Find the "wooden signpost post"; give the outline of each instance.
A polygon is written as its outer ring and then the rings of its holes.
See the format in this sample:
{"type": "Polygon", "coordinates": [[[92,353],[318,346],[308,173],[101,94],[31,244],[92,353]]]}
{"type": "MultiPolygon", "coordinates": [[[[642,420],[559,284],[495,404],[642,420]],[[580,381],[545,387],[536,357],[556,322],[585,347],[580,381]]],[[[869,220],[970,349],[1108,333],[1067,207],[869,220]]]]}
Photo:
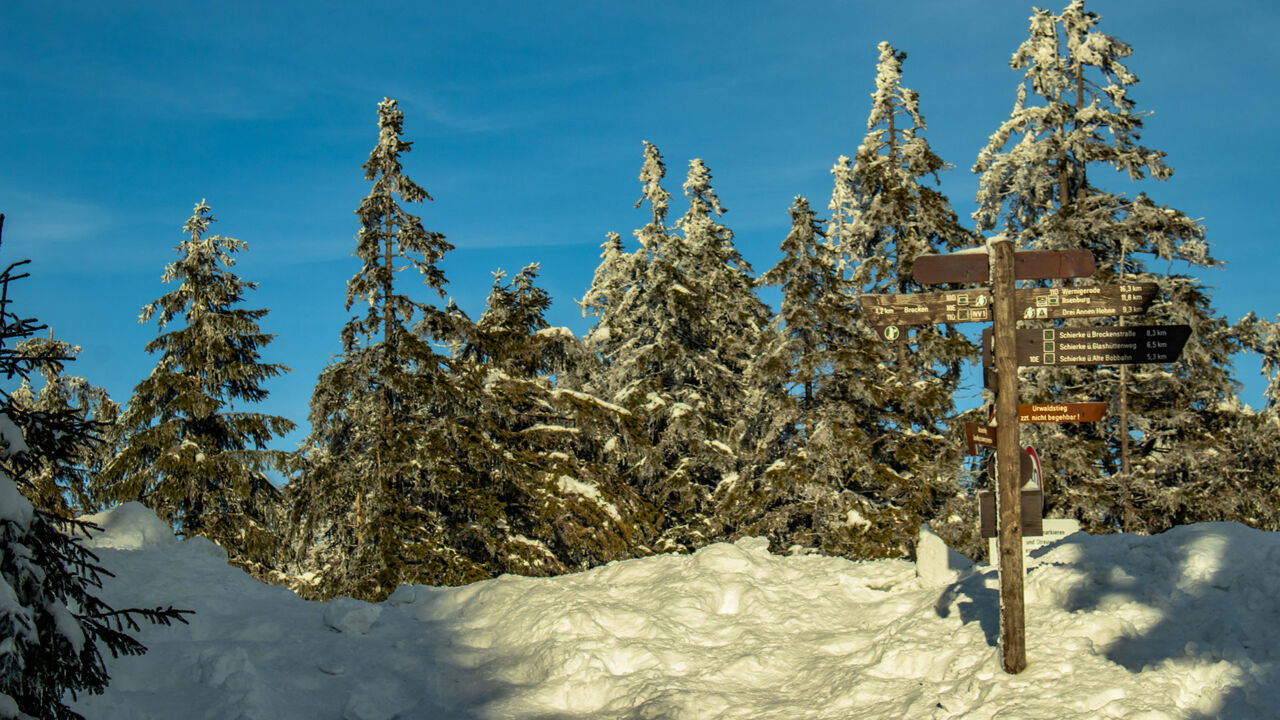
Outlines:
{"type": "Polygon", "coordinates": [[[1014,252],[1010,239],[996,239],[984,251],[920,256],[914,260],[913,277],[921,284],[989,283],[989,287],[929,293],[861,296],[861,306],[882,339],[892,342],[904,340],[903,327],[942,323],[991,322],[993,327],[983,333],[984,381],[996,385],[995,424],[966,423],[966,440],[971,454],[979,446],[995,448],[997,491],[995,495],[999,556],[1001,639],[1005,672],[1017,673],[1026,668],[1022,538],[1024,502],[1043,502],[1023,495],[1018,426],[1020,422],[1092,422],[1101,418],[1108,403],[1019,404],[1016,367],[1037,366],[1170,362],[1177,358],[1191,331],[1185,326],[1146,326],[1017,330],[1018,319],[1041,320],[1130,315],[1144,312],[1158,290],[1154,282],[1074,288],[1016,288],[1016,280],[1062,279],[1092,276],[1096,268],[1092,254],[1086,250],[1014,252]]]}

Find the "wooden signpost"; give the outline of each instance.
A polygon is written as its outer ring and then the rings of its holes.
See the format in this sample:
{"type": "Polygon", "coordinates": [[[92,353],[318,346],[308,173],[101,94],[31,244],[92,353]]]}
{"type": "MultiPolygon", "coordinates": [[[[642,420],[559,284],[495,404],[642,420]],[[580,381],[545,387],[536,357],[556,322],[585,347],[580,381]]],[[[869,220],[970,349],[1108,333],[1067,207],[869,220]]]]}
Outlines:
{"type": "Polygon", "coordinates": [[[1055,320],[1083,317],[1121,316],[1145,312],[1158,290],[1154,282],[1071,288],[1016,288],[1016,281],[1088,277],[1096,270],[1092,254],[1086,250],[1014,252],[1011,240],[998,238],[979,251],[919,256],[914,260],[913,277],[921,284],[987,283],[990,287],[928,293],[864,296],[859,300],[867,318],[885,341],[901,341],[904,327],[941,323],[992,322],[992,327],[983,333],[984,380],[996,389],[994,424],[966,423],[966,439],[971,455],[979,447],[995,447],[996,489],[994,500],[999,553],[1001,639],[1005,672],[1017,673],[1026,668],[1023,566],[1024,503],[1031,502],[1025,515],[1038,517],[1044,496],[1028,498],[1023,494],[1018,425],[1022,422],[1091,422],[1102,418],[1108,403],[1019,404],[1016,367],[1165,362],[1176,360],[1191,331],[1185,326],[1148,326],[1017,330],[1017,320],[1055,320]]]}

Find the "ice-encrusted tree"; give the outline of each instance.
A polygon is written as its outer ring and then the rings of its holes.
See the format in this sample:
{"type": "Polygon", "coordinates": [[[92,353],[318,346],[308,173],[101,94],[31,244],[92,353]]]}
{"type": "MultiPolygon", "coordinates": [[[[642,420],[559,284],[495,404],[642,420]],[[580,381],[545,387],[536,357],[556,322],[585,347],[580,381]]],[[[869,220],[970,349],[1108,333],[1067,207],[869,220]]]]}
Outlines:
{"type": "Polygon", "coordinates": [[[379,138],[363,168],[371,189],[355,211],[360,223],[355,253],[362,266],[346,285],[346,309],[361,308],[341,330],[342,352],[320,373],[310,405],[311,434],[303,443],[301,466],[287,489],[294,524],[293,553],[304,570],[319,573],[319,595],[347,594],[367,599],[383,599],[399,584],[421,582],[457,584],[487,577],[487,571],[469,556],[455,552],[447,536],[451,516],[464,516],[471,508],[453,506],[471,481],[461,468],[473,438],[459,422],[464,400],[454,378],[452,360],[439,349],[463,342],[470,322],[451,305],[443,308],[414,298],[396,274],[411,267],[428,290],[443,300],[447,281],[439,263],[453,247],[441,233],[426,230],[420,218],[401,206],[433,199],[403,172],[401,156],[412,148],[402,137],[404,116],[396,100],[384,99],[378,106],[379,138]]]}
{"type": "MultiPolygon", "coordinates": [[[[843,475],[846,489],[867,500],[865,534],[878,534],[870,544],[853,532],[850,542],[862,547],[882,546],[888,554],[907,552],[921,522],[936,517],[957,493],[956,477],[960,462],[955,443],[942,436],[954,412],[953,397],[963,363],[976,354],[972,345],[958,330],[945,324],[902,328],[896,342],[886,342],[859,309],[854,315],[843,368],[853,382],[841,383],[825,401],[832,428],[857,426],[866,437],[866,462],[847,463],[840,443],[830,446],[822,462],[843,475]]],[[[934,186],[947,165],[930,147],[917,93],[902,84],[902,66],[906,53],[880,42],[874,91],[864,136],[849,168],[843,160],[832,170],[836,180],[831,205],[840,222],[833,222],[834,240],[848,267],[853,300],[864,294],[905,294],[942,289],[918,285],[911,272],[919,255],[951,251],[975,243],[973,234],[961,226],[947,198],[934,186]]]]}
{"type": "MultiPolygon", "coordinates": [[[[82,693],[102,694],[110,680],[103,662],[103,650],[115,656],[143,654],[147,649],[128,633],[138,630],[140,620],[163,625],[185,621],[183,612],[173,608],[113,609],[98,596],[103,577],[112,575],[82,542],[97,526],[34,506],[29,498],[43,494],[36,482],[52,468],[75,466],[86,447],[94,445],[94,426],[78,407],[32,407],[15,402],[8,389],[0,389],[0,589],[0,716],[84,720],[66,704],[82,693]]],[[[25,382],[33,373],[60,374],[64,363],[72,359],[64,347],[51,343],[20,347],[21,342],[43,328],[36,320],[17,316],[11,308],[10,283],[27,275],[14,272],[21,262],[0,271],[0,376],[25,382]]]]}
{"type": "Polygon", "coordinates": [[[112,500],[140,500],[185,536],[205,536],[225,548],[233,562],[270,566],[274,560],[277,540],[275,522],[279,508],[279,492],[266,477],[267,470],[286,471],[290,453],[267,448],[273,438],[290,432],[295,425],[287,418],[248,411],[245,407],[268,397],[262,383],[288,370],[284,365],[262,362],[261,350],[275,338],[258,326],[269,310],[242,308],[246,293],[258,286],[234,274],[234,254],[248,247],[242,240],[206,233],[214,220],[209,207],[201,200],[183,227],[188,237],[175,248],[179,257],[166,268],[162,281],[179,285],[142,309],[140,321],[156,320],[159,335],[144,348],[160,358],[149,376],[137,384],[118,422],[124,446],[102,471],[102,482],[112,500]]]}
{"type": "Polygon", "coordinates": [[[1261,372],[1268,382],[1263,394],[1266,402],[1265,411],[1274,418],[1280,418],[1280,317],[1273,321],[1256,318],[1254,314],[1250,313],[1238,323],[1250,349],[1257,353],[1262,359],[1261,372]]]}
{"type": "Polygon", "coordinates": [[[802,442],[813,436],[820,417],[823,397],[837,381],[834,375],[841,366],[848,347],[854,310],[852,286],[840,271],[840,254],[824,235],[815,212],[804,197],[797,195],[790,209],[791,228],[781,245],[782,259],[760,278],[763,285],[778,287],[783,292],[778,319],[783,327],[774,344],[763,356],[777,368],[769,374],[785,376],[789,395],[794,394],[796,402],[795,434],[802,442]]]}
{"type": "Polygon", "coordinates": [[[474,402],[469,421],[499,451],[493,460],[473,467],[478,492],[494,497],[493,518],[479,524],[490,529],[492,551],[487,563],[493,573],[544,575],[579,570],[628,556],[651,539],[646,505],[617,469],[627,447],[635,442],[635,422],[632,413],[587,393],[558,385],[557,379],[586,358],[586,347],[566,328],[551,328],[544,318],[551,296],[535,284],[539,265],[526,266],[510,280],[499,270],[481,317],[459,355],[459,365],[474,402]]]}
{"type": "Polygon", "coordinates": [[[591,285],[579,303],[583,317],[593,316],[597,319],[585,339],[586,343],[607,367],[619,348],[626,343],[630,333],[640,321],[636,305],[641,293],[640,272],[643,268],[638,254],[627,252],[619,234],[610,231],[601,247],[600,261],[594,273],[591,285]]]}
{"type": "Polygon", "coordinates": [[[671,228],[666,222],[671,196],[660,186],[666,170],[657,147],[645,142],[645,159],[639,179],[645,184],[640,204],[649,203],[651,220],[635,232],[640,247],[627,259],[615,245],[606,248],[604,260],[619,272],[598,271],[586,310],[598,313],[597,324],[587,338],[602,353],[605,368],[588,389],[639,416],[645,440],[643,455],[630,464],[629,475],[647,501],[652,502],[665,522],[660,548],[697,547],[708,541],[712,495],[721,483],[739,477],[743,436],[747,430],[743,417],[746,395],[742,379],[769,320],[767,307],[755,296],[750,267],[734,249],[732,232],[717,220],[724,210],[710,183],[711,176],[702,160],[692,160],[685,189],[690,209],[671,228]]]}
{"type": "Polygon", "coordinates": [[[791,229],[781,245],[783,258],[760,279],[763,284],[781,288],[782,302],[764,349],[756,357],[747,376],[753,394],[748,415],[759,423],[750,464],[739,481],[725,486],[717,497],[717,519],[741,533],[767,536],[779,551],[796,545],[837,554],[851,550],[842,544],[851,510],[860,518],[866,502],[845,489],[848,468],[865,464],[867,439],[856,418],[837,409],[848,385],[857,382],[851,344],[854,315],[852,287],[841,269],[840,254],[824,236],[821,224],[805,198],[797,196],[790,209],[791,229]]]}
{"type": "MultiPolygon", "coordinates": [[[[1237,388],[1229,373],[1231,357],[1242,345],[1239,332],[1214,312],[1207,289],[1187,273],[1148,271],[1149,261],[1185,269],[1219,267],[1209,252],[1202,226],[1179,210],[1156,204],[1143,190],[1133,194],[1118,190],[1148,178],[1167,180],[1173,175],[1163,153],[1140,144],[1144,119],[1151,113],[1137,110],[1129,91],[1138,80],[1125,64],[1132,51],[1129,45],[1097,29],[1099,16],[1084,9],[1084,0],[1074,0],[1059,14],[1037,8],[1030,20],[1030,36],[1011,57],[1011,68],[1024,71],[1011,115],[991,137],[972,168],[980,175],[975,218],[980,230],[1004,233],[1020,248],[1053,250],[1088,249],[1099,269],[1092,278],[1075,280],[1076,285],[1152,282],[1159,286],[1157,298],[1144,317],[1124,323],[1190,325],[1192,334],[1179,362],[1171,365],[1066,367],[1025,372],[1021,402],[1107,401],[1113,405],[1103,422],[1028,428],[1027,435],[1047,459],[1048,489],[1055,512],[1080,518],[1092,529],[1161,530],[1179,516],[1179,508],[1215,486],[1226,492],[1238,473],[1209,451],[1244,418],[1232,402],[1237,388]]],[[[1094,318],[1059,322],[1068,326],[1116,324],[1116,318],[1094,318]]]]}
{"type": "Polygon", "coordinates": [[[852,237],[853,225],[857,211],[857,202],[852,159],[846,155],[840,155],[830,172],[833,177],[833,189],[828,208],[830,214],[825,233],[828,242],[842,251],[839,266],[842,272],[846,269],[847,258],[843,256],[845,250],[853,245],[854,241],[852,237]]]}
{"type": "MultiPolygon", "coordinates": [[[[102,470],[119,449],[116,423],[120,409],[104,389],[93,385],[84,378],[65,374],[62,361],[42,363],[37,369],[42,382],[36,384],[26,377],[11,395],[12,402],[31,417],[49,416],[70,413],[87,421],[91,430],[57,462],[45,455],[29,478],[35,494],[31,499],[38,508],[63,517],[74,517],[95,513],[104,509],[107,499],[98,477],[102,470]]],[[[46,358],[59,357],[71,362],[80,354],[82,348],[51,337],[31,337],[17,344],[18,355],[46,358]]]]}

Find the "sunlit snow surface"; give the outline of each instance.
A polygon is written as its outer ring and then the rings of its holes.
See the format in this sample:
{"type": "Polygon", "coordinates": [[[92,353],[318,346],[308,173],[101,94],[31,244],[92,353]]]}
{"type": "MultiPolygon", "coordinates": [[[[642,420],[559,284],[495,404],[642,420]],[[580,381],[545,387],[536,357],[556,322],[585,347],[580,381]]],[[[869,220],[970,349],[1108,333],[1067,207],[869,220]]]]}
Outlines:
{"type": "Polygon", "coordinates": [[[1003,673],[997,648],[997,577],[985,565],[940,584],[936,570],[925,579],[905,560],[856,563],[830,558],[772,556],[761,539],[715,545],[686,556],[671,555],[617,563],[554,580],[504,577],[459,588],[404,587],[379,606],[346,599],[324,604],[302,601],[287,590],[258,583],[226,563],[220,549],[204,540],[173,542],[153,515],[132,504],[97,518],[111,529],[98,542],[102,562],[119,576],[106,582],[105,598],[116,607],[169,605],[197,611],[189,626],[142,629],[147,655],[107,660],[113,683],[105,696],[83,697],[73,707],[94,720],[192,719],[593,718],[1191,718],[1273,718],[1280,712],[1280,539],[1233,523],[1188,526],[1154,537],[1077,535],[1035,554],[1027,577],[1028,669],[1015,677],[1003,673]]]}

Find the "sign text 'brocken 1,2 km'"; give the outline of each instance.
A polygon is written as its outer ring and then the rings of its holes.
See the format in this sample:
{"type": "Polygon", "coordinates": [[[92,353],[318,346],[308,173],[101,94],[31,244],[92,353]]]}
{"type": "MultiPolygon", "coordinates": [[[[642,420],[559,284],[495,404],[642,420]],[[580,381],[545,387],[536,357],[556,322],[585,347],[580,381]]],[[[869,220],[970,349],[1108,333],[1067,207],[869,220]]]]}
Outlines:
{"type": "Polygon", "coordinates": [[[897,326],[990,321],[991,293],[985,290],[975,290],[903,294],[872,294],[862,295],[859,300],[864,313],[872,325],[879,328],[897,326]]]}

